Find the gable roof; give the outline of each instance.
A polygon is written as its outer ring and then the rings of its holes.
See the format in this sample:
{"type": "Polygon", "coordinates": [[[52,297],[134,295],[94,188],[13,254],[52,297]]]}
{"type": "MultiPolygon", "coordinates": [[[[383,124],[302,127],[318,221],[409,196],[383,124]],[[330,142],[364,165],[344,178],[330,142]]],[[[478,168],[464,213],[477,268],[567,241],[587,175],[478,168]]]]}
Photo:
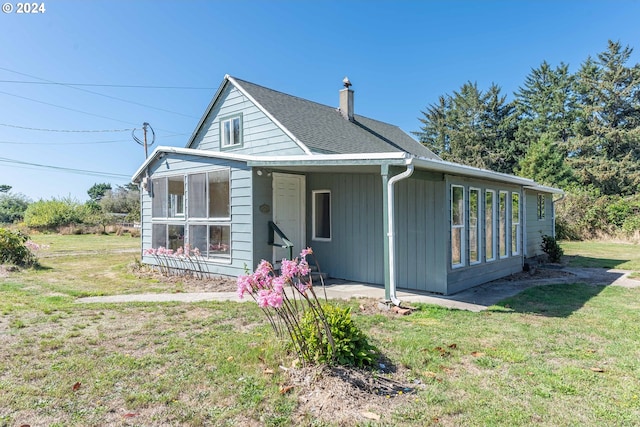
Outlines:
{"type": "MultiPolygon", "coordinates": [[[[396,126],[355,114],[353,121],[345,120],[338,109],[277,91],[240,79],[235,78],[227,75],[198,126],[200,127],[227,83],[232,84],[251,99],[288,135],[307,153],[330,154],[382,153],[405,152],[420,157],[432,159],[440,159],[433,152],[415,140],[396,126]]],[[[190,146],[198,130],[197,128],[187,146],[190,146]]]]}

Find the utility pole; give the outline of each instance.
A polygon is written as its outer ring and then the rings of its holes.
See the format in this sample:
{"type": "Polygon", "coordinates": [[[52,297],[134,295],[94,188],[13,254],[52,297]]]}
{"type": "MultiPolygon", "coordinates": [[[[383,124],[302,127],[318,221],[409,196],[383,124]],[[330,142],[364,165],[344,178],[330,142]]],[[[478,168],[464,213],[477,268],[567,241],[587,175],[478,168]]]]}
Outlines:
{"type": "Polygon", "coordinates": [[[136,142],[144,147],[145,159],[149,158],[148,157],[148,147],[154,144],[155,140],[155,133],[153,129],[148,122],[144,122],[142,126],[143,134],[143,140],[141,140],[135,136],[136,129],[133,129],[132,134],[133,138],[136,142]],[[148,143],[147,135],[148,129],[150,130],[152,135],[152,139],[150,143],[148,143]]]}

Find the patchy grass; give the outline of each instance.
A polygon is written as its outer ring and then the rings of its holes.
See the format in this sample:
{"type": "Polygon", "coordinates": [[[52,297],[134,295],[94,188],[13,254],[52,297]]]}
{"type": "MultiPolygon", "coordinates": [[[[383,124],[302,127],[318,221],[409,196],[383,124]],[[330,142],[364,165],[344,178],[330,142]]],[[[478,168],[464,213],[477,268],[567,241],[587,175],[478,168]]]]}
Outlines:
{"type": "MultiPolygon", "coordinates": [[[[117,245],[107,252],[43,258],[44,269],[23,271],[0,278],[0,425],[213,425],[284,426],[288,425],[511,426],[637,425],[640,410],[640,289],[579,284],[534,287],[479,314],[420,304],[411,316],[396,317],[359,310],[357,306],[376,302],[351,301],[355,320],[395,367],[398,378],[412,385],[416,392],[375,405],[377,396],[357,401],[362,410],[347,418],[340,407],[322,407],[329,393],[298,382],[288,393],[280,393],[283,386],[295,385],[280,366],[291,367],[294,362],[277,341],[255,304],[218,303],[106,304],[86,305],[73,302],[80,295],[159,291],[165,285],[131,275],[126,268],[133,256],[117,252],[117,245]],[[360,416],[365,412],[381,415],[380,421],[360,416]]],[[[77,239],[77,248],[86,247],[77,239]]]]}

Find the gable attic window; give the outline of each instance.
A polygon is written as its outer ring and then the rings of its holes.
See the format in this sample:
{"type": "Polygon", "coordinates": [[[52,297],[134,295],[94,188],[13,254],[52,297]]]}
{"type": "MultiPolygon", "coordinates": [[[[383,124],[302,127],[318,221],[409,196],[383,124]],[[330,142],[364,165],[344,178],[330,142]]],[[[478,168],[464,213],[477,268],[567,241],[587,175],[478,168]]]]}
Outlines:
{"type": "Polygon", "coordinates": [[[239,115],[220,119],[220,142],[221,148],[228,148],[240,146],[242,145],[242,114],[239,115]]]}

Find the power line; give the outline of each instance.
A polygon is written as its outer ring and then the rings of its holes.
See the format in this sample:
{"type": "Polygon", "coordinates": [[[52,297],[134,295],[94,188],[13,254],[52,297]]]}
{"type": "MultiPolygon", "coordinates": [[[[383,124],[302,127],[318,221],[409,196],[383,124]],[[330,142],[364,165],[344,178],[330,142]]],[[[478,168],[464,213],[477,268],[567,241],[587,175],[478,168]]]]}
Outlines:
{"type": "Polygon", "coordinates": [[[71,168],[62,167],[50,165],[44,165],[36,163],[22,161],[0,157],[0,162],[9,163],[9,166],[17,167],[21,167],[15,165],[22,165],[22,167],[29,167],[41,168],[48,169],[60,172],[72,173],[93,176],[105,177],[118,178],[130,178],[130,175],[102,172],[86,170],[71,168]]]}
{"type": "Polygon", "coordinates": [[[46,79],[32,75],[12,70],[0,66],[0,70],[2,70],[29,77],[44,81],[45,82],[62,86],[72,89],[96,95],[115,100],[156,110],[185,117],[192,118],[197,118],[197,117],[170,110],[165,109],[144,104],[134,101],[127,100],[122,98],[116,97],[85,89],[80,88],[75,86],[63,83],[56,82],[46,79]]]}
{"type": "Polygon", "coordinates": [[[128,142],[128,140],[113,140],[111,141],[105,141],[83,142],[59,142],[61,143],[51,142],[42,143],[36,142],[28,142],[6,141],[0,141],[0,144],[19,145],[40,145],[44,146],[51,145],[58,145],[62,146],[67,145],[87,145],[102,144],[106,144],[124,142],[128,142]]]}
{"type": "Polygon", "coordinates": [[[96,133],[119,132],[128,132],[133,130],[133,128],[122,129],[104,130],[71,130],[49,129],[39,128],[27,127],[9,124],[0,123],[0,126],[3,126],[28,130],[50,132],[54,132],[77,133],[96,133]]]}
{"type": "Polygon", "coordinates": [[[34,102],[59,108],[74,112],[92,116],[124,123],[131,125],[137,125],[134,123],[101,115],[92,113],[63,106],[38,100],[31,98],[9,93],[8,92],[0,91],[0,93],[6,95],[22,99],[28,100],[34,102]]]}
{"type": "MultiPolygon", "coordinates": [[[[107,84],[74,83],[69,83],[42,81],[44,82],[30,81],[6,80],[0,80],[0,83],[34,84],[41,85],[59,85],[68,86],[101,87],[124,88],[153,89],[165,89],[188,90],[214,90],[217,88],[209,87],[174,86],[164,86],[142,85],[129,85],[107,84]]],[[[4,70],[11,71],[11,70],[4,69],[4,70]]]]}

